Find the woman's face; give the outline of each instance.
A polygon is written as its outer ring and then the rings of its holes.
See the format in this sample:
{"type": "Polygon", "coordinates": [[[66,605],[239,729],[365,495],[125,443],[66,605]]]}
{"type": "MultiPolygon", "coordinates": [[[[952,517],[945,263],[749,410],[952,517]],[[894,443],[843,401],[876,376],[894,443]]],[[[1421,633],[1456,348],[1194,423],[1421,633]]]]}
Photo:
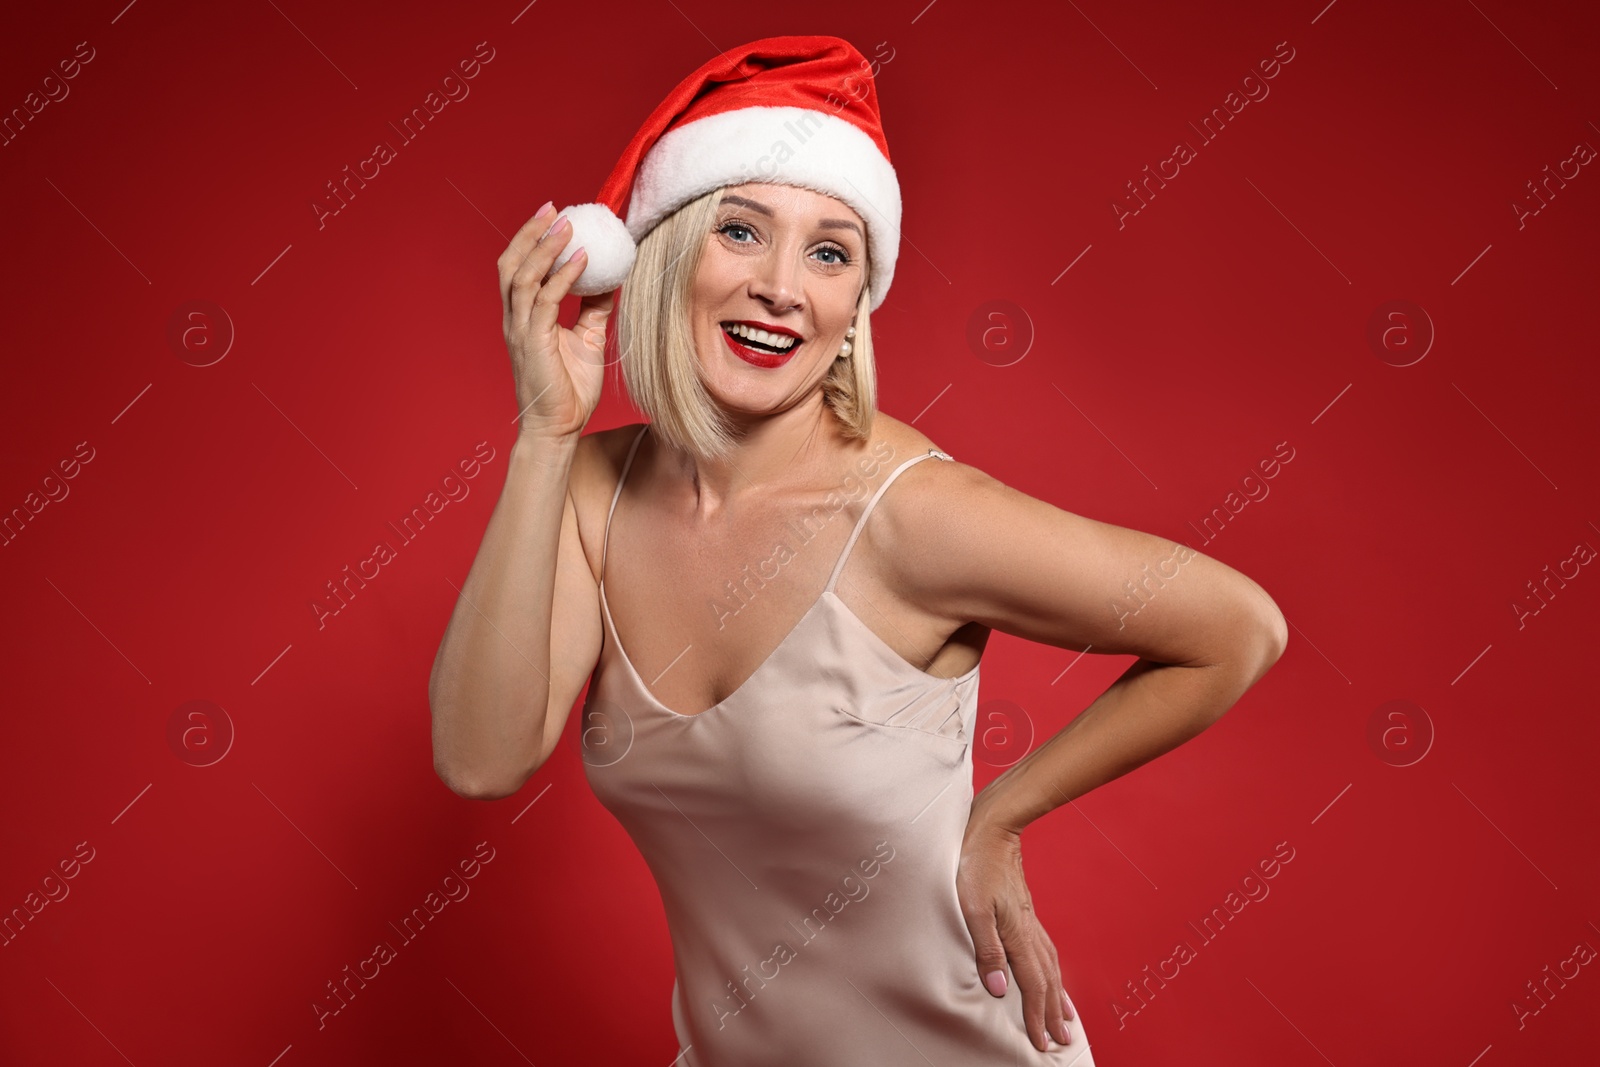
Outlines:
{"type": "Polygon", "coordinates": [[[703,379],[712,398],[726,410],[765,413],[784,409],[822,384],[844,341],[867,275],[865,224],[858,214],[836,199],[810,190],[768,183],[749,183],[725,189],[703,252],[691,294],[691,323],[703,379]],[[735,323],[767,331],[747,337],[728,333],[735,323]],[[794,338],[781,354],[773,349],[794,338]]]}

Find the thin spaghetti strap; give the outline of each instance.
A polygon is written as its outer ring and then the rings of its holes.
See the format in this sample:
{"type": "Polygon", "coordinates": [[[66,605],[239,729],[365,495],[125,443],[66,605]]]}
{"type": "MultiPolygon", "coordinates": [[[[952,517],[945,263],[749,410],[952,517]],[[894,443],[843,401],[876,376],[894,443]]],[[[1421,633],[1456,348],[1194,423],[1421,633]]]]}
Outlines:
{"type": "Polygon", "coordinates": [[[620,473],[608,514],[603,535],[602,553],[601,584],[604,580],[606,553],[608,548],[610,524],[623,486],[638,448],[649,427],[647,422],[633,440],[620,473]]]}
{"type": "Polygon", "coordinates": [[[877,501],[899,475],[905,470],[916,463],[934,456],[949,461],[954,460],[948,453],[935,449],[930,449],[924,453],[911,457],[899,465],[878,488],[869,500],[844,547],[824,589],[825,593],[833,590],[849,555],[877,501]]]}

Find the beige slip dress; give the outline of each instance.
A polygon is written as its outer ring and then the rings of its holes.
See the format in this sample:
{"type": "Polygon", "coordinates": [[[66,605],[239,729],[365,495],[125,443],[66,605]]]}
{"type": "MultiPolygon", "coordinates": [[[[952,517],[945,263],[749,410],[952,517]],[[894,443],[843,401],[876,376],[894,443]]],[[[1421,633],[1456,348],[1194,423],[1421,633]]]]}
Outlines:
{"type": "MultiPolygon", "coordinates": [[[[973,795],[971,751],[978,692],[978,667],[954,679],[937,678],[913,666],[870,629],[833,591],[847,559],[878,499],[906,468],[944,452],[930,450],[900,463],[868,500],[820,596],[755,672],[722,702],[696,715],[674,713],[653,697],[619,642],[605,594],[603,546],[600,589],[605,641],[585,699],[579,742],[587,778],[596,796],[630,834],[655,878],[667,916],[676,976],[670,1006],[680,1052],[670,1067],[995,1067],[1032,1064],[1094,1067],[1080,1019],[1069,1023],[1071,1043],[1041,1052],[1028,1041],[1016,982],[998,999],[983,989],[956,891],[957,862],[973,795]]],[[[604,545],[626,478],[647,426],[633,439],[608,512],[604,545]]]]}

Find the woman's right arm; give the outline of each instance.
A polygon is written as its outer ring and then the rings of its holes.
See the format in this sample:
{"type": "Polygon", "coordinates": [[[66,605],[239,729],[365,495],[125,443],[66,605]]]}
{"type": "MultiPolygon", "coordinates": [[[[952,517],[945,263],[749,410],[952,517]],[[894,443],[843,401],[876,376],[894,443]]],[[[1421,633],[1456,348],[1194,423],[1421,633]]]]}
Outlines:
{"type": "Polygon", "coordinates": [[[559,304],[587,262],[577,253],[552,274],[550,268],[572,234],[569,225],[554,229],[548,208],[524,225],[499,259],[505,333],[517,387],[521,428],[509,460],[506,480],[439,647],[429,683],[434,770],[452,791],[469,798],[494,799],[514,794],[551,754],[563,731],[566,718],[596,660],[601,642],[598,588],[581,544],[569,481],[591,451],[581,434],[600,397],[604,374],[605,325],[614,305],[614,292],[584,299],[575,327],[563,330],[557,320],[559,304]]]}

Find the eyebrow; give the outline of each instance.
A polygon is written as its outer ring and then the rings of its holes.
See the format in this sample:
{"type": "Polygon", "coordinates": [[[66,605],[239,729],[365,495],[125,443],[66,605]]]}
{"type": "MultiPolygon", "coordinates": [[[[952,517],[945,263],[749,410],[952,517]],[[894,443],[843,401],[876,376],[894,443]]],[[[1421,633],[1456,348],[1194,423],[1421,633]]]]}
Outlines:
{"type": "MultiPolygon", "coordinates": [[[[720,204],[733,204],[746,207],[772,218],[774,214],[771,208],[756,201],[732,194],[725,194],[721,199],[720,204]]],[[[835,219],[821,219],[818,224],[819,228],[830,229],[851,229],[864,238],[858,225],[852,221],[835,219]]]]}

